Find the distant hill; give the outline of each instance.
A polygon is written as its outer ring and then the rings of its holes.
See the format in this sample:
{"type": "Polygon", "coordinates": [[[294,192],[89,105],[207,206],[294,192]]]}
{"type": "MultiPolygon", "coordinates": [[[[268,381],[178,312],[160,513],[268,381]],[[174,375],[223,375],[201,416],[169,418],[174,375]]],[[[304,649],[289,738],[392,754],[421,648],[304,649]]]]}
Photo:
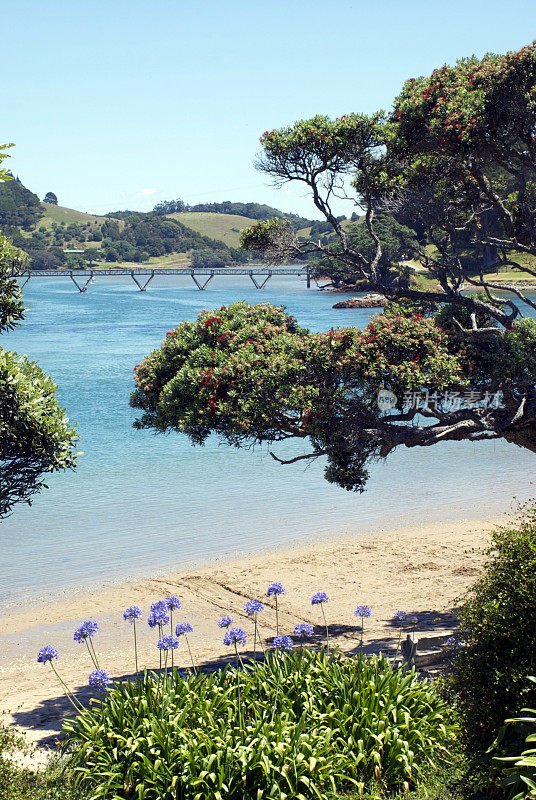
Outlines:
{"type": "Polygon", "coordinates": [[[195,231],[201,234],[223,242],[230,247],[239,248],[240,230],[252,224],[253,220],[244,216],[206,212],[183,212],[166,215],[167,218],[175,219],[195,231]]]}
{"type": "Polygon", "coordinates": [[[159,202],[153,209],[153,213],[161,215],[169,215],[175,213],[210,213],[245,217],[249,220],[262,220],[272,218],[286,219],[292,225],[295,230],[306,227],[314,222],[296,214],[283,212],[271,206],[251,202],[247,203],[228,201],[198,204],[191,206],[179,199],[177,200],[159,202]]]}
{"type": "Polygon", "coordinates": [[[0,183],[0,230],[10,236],[15,244],[28,254],[30,267],[34,269],[84,267],[88,265],[133,266],[137,265],[214,267],[255,262],[260,257],[239,248],[240,231],[258,219],[276,217],[287,219],[301,235],[319,234],[318,223],[292,214],[286,214],[272,207],[255,203],[212,203],[189,207],[180,201],[160,204],[151,212],[118,211],[103,215],[96,215],[49,203],[44,203],[18,179],[0,183]]]}

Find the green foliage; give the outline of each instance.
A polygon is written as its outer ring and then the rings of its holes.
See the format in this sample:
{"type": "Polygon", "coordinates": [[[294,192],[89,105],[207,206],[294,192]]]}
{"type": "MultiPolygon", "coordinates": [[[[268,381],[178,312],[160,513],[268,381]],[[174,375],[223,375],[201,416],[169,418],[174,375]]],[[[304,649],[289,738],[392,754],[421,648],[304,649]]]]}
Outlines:
{"type": "Polygon", "coordinates": [[[43,202],[55,205],[59,204],[58,203],[58,199],[55,193],[51,192],[47,192],[44,198],[43,197],[43,202]]]}
{"type": "Polygon", "coordinates": [[[1,166],[2,162],[6,159],[11,157],[4,151],[14,146],[11,142],[8,144],[0,144],[0,181],[10,180],[11,176],[6,168],[1,166]]]}
{"type": "Polygon", "coordinates": [[[466,738],[471,752],[482,752],[491,745],[506,717],[519,714],[524,706],[536,704],[536,688],[527,686],[526,676],[536,671],[536,545],[536,506],[530,506],[511,525],[498,528],[493,534],[482,577],[472,586],[461,609],[459,633],[463,645],[453,663],[451,685],[456,695],[466,738]]]}
{"type": "Polygon", "coordinates": [[[422,150],[438,145],[447,152],[467,152],[472,149],[489,148],[503,149],[511,146],[513,133],[509,123],[523,108],[525,118],[516,120],[528,130],[536,125],[536,50],[533,43],[517,51],[502,55],[488,54],[482,60],[474,57],[460,60],[453,66],[445,66],[435,70],[430,77],[408,80],[395,103],[392,119],[398,139],[409,147],[420,137],[422,150]]]}
{"type": "Polygon", "coordinates": [[[412,318],[379,316],[362,331],[352,328],[315,335],[297,325],[295,319],[269,304],[252,306],[242,301],[212,312],[202,312],[197,323],[184,322],[168,333],[161,347],[145,358],[135,369],[136,388],[130,403],[144,412],[135,427],[151,427],[159,431],[176,430],[188,435],[193,443],[203,443],[212,432],[234,447],[253,442],[272,442],[287,438],[309,438],[317,453],[328,454],[327,479],[347,488],[362,491],[367,475],[363,464],[379,450],[379,437],[359,431],[360,448],[348,447],[345,440],[352,430],[374,426],[378,413],[376,398],[379,387],[387,387],[401,398],[405,392],[429,386],[439,389],[466,383],[457,357],[450,354],[448,337],[431,320],[415,314],[412,318]]]}
{"type": "Polygon", "coordinates": [[[448,760],[447,746],[454,736],[449,711],[432,685],[418,679],[414,671],[395,670],[386,659],[337,657],[307,650],[285,655],[269,654],[265,662],[236,671],[228,668],[215,674],[180,677],[177,672],[163,681],[147,674],[141,682],[116,685],[101,702],[64,724],[69,765],[94,798],[130,797],[165,800],[178,797],[195,800],[247,800],[297,798],[322,798],[338,790],[395,789],[416,784],[429,767],[448,760]]]}
{"type": "Polygon", "coordinates": [[[310,220],[291,213],[285,213],[267,205],[255,203],[245,203],[228,201],[198,204],[191,206],[179,199],[177,200],[160,202],[153,209],[153,214],[164,215],[175,213],[213,213],[242,216],[251,219],[263,220],[269,217],[275,217],[287,220],[295,230],[305,227],[310,224],[310,220]]]}
{"type": "Polygon", "coordinates": [[[12,275],[13,271],[18,271],[25,265],[25,255],[11,244],[10,240],[0,234],[0,333],[4,333],[14,328],[24,317],[24,309],[22,297],[18,282],[12,275]]]}
{"type": "Polygon", "coordinates": [[[194,250],[191,259],[191,265],[195,268],[221,268],[226,266],[228,260],[226,252],[222,250],[220,251],[216,250],[203,249],[199,250],[194,250]]]}
{"type": "Polygon", "coordinates": [[[46,485],[43,480],[43,473],[74,467],[76,462],[76,433],[69,425],[64,409],[59,406],[55,394],[56,388],[50,376],[43,372],[37,364],[20,355],[0,349],[0,517],[5,516],[17,501],[29,502],[32,495],[46,485]]]}
{"type": "Polygon", "coordinates": [[[132,212],[123,212],[118,215],[124,223],[120,225],[117,219],[106,221],[101,228],[103,239],[102,251],[107,261],[124,260],[141,261],[146,260],[147,256],[160,256],[175,252],[185,252],[191,250],[199,250],[214,253],[213,257],[231,264],[236,260],[235,253],[223,243],[200,234],[190,229],[175,219],[169,219],[158,214],[144,214],[132,212]]]}
{"type": "Polygon", "coordinates": [[[37,772],[29,768],[17,766],[15,758],[29,751],[23,739],[11,730],[0,725],[0,797],[4,800],[78,800],[86,795],[79,788],[75,789],[66,775],[60,769],[58,765],[52,765],[44,772],[37,772]]]}
{"type": "Polygon", "coordinates": [[[24,186],[18,178],[6,181],[0,181],[0,229],[9,232],[17,228],[25,230],[30,230],[44,214],[38,197],[24,186]]]}
{"type": "Polygon", "coordinates": [[[288,227],[287,223],[279,218],[272,218],[254,224],[240,232],[240,246],[245,249],[256,250],[263,250],[270,246],[274,236],[288,227]]]}
{"type": "MultiPolygon", "coordinates": [[[[417,245],[415,233],[407,227],[398,223],[392,217],[385,215],[379,215],[375,221],[375,232],[382,242],[382,253],[378,267],[384,272],[386,277],[391,269],[400,274],[400,268],[398,263],[404,255],[412,251],[417,245]]],[[[357,264],[351,264],[339,261],[332,256],[324,256],[314,262],[314,274],[319,277],[329,277],[336,286],[347,284],[354,284],[363,276],[357,264]]],[[[352,248],[362,253],[366,259],[372,260],[374,256],[376,245],[366,225],[362,223],[347,226],[346,235],[348,243],[352,248]]],[[[329,250],[336,253],[341,250],[341,245],[336,244],[329,250]]],[[[333,235],[330,243],[333,244],[333,235]]]]}
{"type": "Polygon", "coordinates": [[[304,160],[309,171],[316,169],[321,172],[331,168],[343,173],[352,173],[360,159],[366,158],[371,148],[383,144],[382,122],[384,117],[380,114],[369,116],[353,113],[339,118],[334,121],[325,116],[319,115],[284,128],[265,132],[260,139],[265,152],[275,169],[280,166],[292,175],[293,169],[296,178],[303,169],[304,160]]]}
{"type": "MultiPolygon", "coordinates": [[[[536,798],[536,749],[534,745],[536,741],[536,709],[522,708],[523,717],[506,720],[506,725],[501,730],[494,748],[499,748],[503,739],[512,729],[524,731],[529,730],[524,742],[525,746],[520,754],[505,757],[495,756],[494,762],[499,765],[507,776],[503,782],[503,786],[510,789],[510,800],[523,800],[523,798],[536,798]]],[[[536,678],[529,676],[529,681],[536,684],[536,678]]]]}

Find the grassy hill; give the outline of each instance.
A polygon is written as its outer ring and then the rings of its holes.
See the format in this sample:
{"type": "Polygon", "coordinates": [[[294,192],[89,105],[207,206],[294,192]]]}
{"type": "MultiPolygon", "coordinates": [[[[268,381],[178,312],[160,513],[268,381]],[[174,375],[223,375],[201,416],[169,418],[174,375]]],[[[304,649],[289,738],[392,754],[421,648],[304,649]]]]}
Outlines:
{"type": "Polygon", "coordinates": [[[255,221],[243,216],[209,212],[185,212],[169,214],[168,218],[175,219],[194,231],[210,238],[223,241],[228,247],[239,248],[239,233],[242,228],[249,226],[255,221]]]}
{"type": "Polygon", "coordinates": [[[53,221],[59,225],[63,222],[67,225],[73,223],[83,225],[89,222],[92,226],[101,226],[107,219],[107,217],[95,215],[56,205],[45,203],[41,203],[41,207],[44,215],[39,221],[38,225],[51,229],[53,221]]]}

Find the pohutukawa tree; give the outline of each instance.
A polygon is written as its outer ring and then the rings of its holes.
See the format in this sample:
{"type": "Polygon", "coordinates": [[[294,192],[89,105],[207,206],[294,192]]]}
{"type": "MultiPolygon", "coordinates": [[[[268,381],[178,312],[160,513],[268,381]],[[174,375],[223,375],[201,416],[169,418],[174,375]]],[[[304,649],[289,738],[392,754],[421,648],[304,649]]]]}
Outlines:
{"type": "MultiPolygon", "coordinates": [[[[0,347],[0,518],[5,517],[17,502],[31,502],[32,495],[45,486],[44,476],[53,471],[74,467],[76,460],[76,432],[70,425],[63,408],[59,406],[55,393],[56,388],[50,376],[43,372],[35,362],[0,347]]],[[[24,307],[19,285],[13,275],[19,273],[25,262],[25,255],[0,234],[0,335],[10,331],[24,318],[24,307]]],[[[0,167],[0,181],[8,178],[6,171],[0,167]]],[[[8,155],[2,152],[6,145],[0,147],[0,163],[8,155]]]]}
{"type": "Polygon", "coordinates": [[[357,277],[389,298],[388,308],[362,331],[352,328],[313,335],[280,310],[266,305],[251,307],[242,303],[200,316],[198,324],[182,323],[136,370],[137,389],[131,403],[143,411],[137,426],[179,430],[200,443],[213,431],[235,446],[297,438],[310,444],[299,460],[327,456],[326,477],[348,489],[362,489],[367,478],[366,462],[385,456],[398,446],[428,446],[441,441],[503,439],[536,452],[536,322],[526,314],[536,311],[536,300],[532,292],[495,282],[496,269],[509,265],[536,279],[536,48],[533,44],[516,53],[465,60],[433,72],[430,77],[407,81],[390,114],[350,114],[334,121],[321,116],[264,134],[258,167],[280,185],[298,180],[309,188],[314,204],[334,231],[327,243],[299,241],[290,227],[278,219],[260,222],[242,232],[242,245],[265,253],[273,261],[315,255],[352,269],[357,277]],[[411,230],[411,247],[438,284],[429,292],[409,283],[382,240],[387,215],[411,230]],[[335,214],[332,203],[344,197],[362,210],[369,245],[362,248],[363,237],[351,236],[335,214]],[[388,403],[376,402],[381,390],[388,403]]]}

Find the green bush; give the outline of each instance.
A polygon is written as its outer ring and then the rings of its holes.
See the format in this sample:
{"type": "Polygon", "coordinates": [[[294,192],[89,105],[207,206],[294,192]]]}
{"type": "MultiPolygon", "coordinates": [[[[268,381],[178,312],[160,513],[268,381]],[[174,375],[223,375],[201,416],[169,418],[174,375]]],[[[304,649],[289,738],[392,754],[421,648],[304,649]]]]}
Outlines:
{"type": "Polygon", "coordinates": [[[454,735],[448,709],[433,685],[402,669],[394,669],[385,658],[327,656],[325,652],[294,651],[286,655],[269,654],[264,662],[237,671],[229,668],[211,675],[169,676],[165,681],[150,673],[138,682],[118,684],[100,702],[64,724],[69,764],[80,784],[91,788],[91,798],[108,798],[220,800],[275,798],[321,798],[341,790],[364,792],[367,787],[408,790],[432,766],[448,761],[447,745],[454,735]]]}
{"type": "MultiPolygon", "coordinates": [[[[523,798],[536,798],[536,709],[525,708],[521,710],[525,716],[519,718],[507,719],[505,726],[501,730],[494,749],[499,751],[503,740],[513,727],[515,732],[529,732],[525,739],[525,746],[521,753],[505,757],[495,757],[493,762],[503,767],[503,771],[507,776],[503,782],[503,786],[509,788],[511,800],[523,800],[523,798]]],[[[536,677],[529,676],[529,681],[536,683],[536,677]]]]}
{"type": "Polygon", "coordinates": [[[459,632],[461,646],[453,662],[451,685],[457,697],[464,733],[471,752],[482,753],[492,744],[506,717],[518,714],[524,706],[536,704],[536,690],[534,686],[528,686],[526,676],[536,672],[536,506],[529,506],[508,526],[503,526],[494,532],[482,576],[471,588],[461,609],[459,632]]]}
{"type": "Polygon", "coordinates": [[[0,800],[82,800],[83,794],[72,787],[66,775],[62,773],[58,766],[52,766],[44,772],[36,772],[28,768],[18,766],[13,762],[13,757],[27,749],[23,739],[18,736],[11,730],[0,725],[0,800]]]}

